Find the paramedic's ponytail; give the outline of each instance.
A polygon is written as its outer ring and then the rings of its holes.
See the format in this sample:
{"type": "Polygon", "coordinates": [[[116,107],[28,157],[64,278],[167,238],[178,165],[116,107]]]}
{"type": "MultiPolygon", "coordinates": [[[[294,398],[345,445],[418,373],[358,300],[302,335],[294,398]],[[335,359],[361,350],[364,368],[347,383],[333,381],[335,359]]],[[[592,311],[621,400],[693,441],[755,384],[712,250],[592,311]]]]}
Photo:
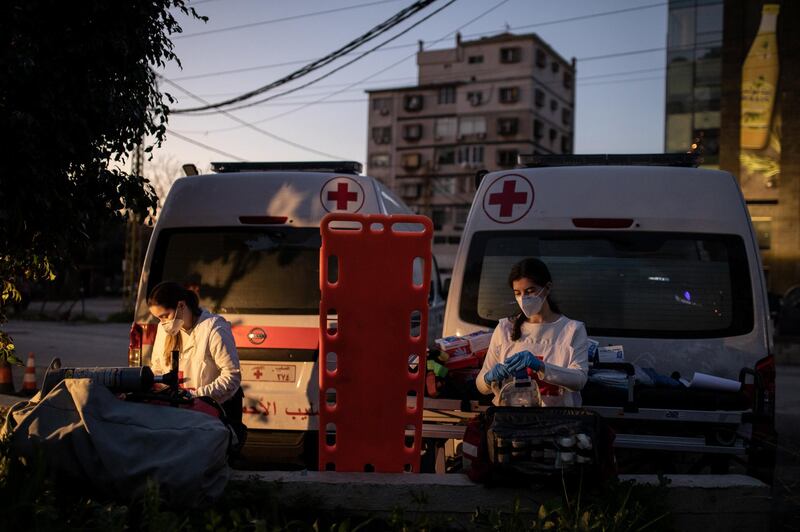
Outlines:
{"type": "MultiPolygon", "coordinates": [[[[515,264],[512,268],[509,274],[508,281],[509,286],[513,288],[513,282],[523,278],[530,279],[538,286],[543,287],[552,282],[552,277],[545,263],[538,259],[534,258],[527,258],[515,264]]],[[[527,318],[522,312],[514,318],[511,341],[516,341],[520,339],[522,326],[527,318]]],[[[549,292],[546,299],[550,308],[554,313],[561,314],[561,311],[557,303],[552,297],[549,292]]]]}

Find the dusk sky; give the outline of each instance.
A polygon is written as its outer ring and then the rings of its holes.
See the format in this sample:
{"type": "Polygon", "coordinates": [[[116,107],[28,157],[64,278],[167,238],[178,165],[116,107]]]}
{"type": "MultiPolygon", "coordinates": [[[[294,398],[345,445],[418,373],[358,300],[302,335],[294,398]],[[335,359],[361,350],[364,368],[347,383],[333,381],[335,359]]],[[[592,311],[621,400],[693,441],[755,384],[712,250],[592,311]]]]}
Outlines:
{"type": "MultiPolygon", "coordinates": [[[[417,40],[425,40],[425,49],[453,48],[457,29],[466,40],[510,31],[514,33],[536,33],[565,58],[577,57],[576,131],[575,152],[582,153],[663,152],[667,2],[650,0],[456,0],[453,4],[389,44],[318,83],[297,92],[232,114],[275,136],[338,158],[364,162],[366,157],[367,119],[366,89],[415,85],[417,40]],[[326,97],[322,103],[306,105],[326,97]]],[[[413,2],[409,0],[304,0],[292,2],[244,0],[199,0],[191,4],[210,20],[206,24],[180,16],[184,34],[172,37],[183,68],[173,64],[159,72],[180,87],[209,102],[217,102],[267,84],[336,49],[413,2]]],[[[195,164],[205,170],[210,161],[231,160],[227,156],[189,142],[178,135],[245,160],[321,160],[327,157],[282,142],[217,113],[209,116],[171,115],[167,142],[155,154],[156,160],[195,164]]],[[[406,22],[358,50],[365,50],[396,34],[450,1],[440,0],[406,22]]],[[[161,89],[179,98],[174,107],[193,107],[201,104],[166,82],[161,89]]],[[[305,80],[319,76],[356,55],[350,55],[305,80]]],[[[283,87],[290,88],[302,83],[298,81],[283,87]]]]}

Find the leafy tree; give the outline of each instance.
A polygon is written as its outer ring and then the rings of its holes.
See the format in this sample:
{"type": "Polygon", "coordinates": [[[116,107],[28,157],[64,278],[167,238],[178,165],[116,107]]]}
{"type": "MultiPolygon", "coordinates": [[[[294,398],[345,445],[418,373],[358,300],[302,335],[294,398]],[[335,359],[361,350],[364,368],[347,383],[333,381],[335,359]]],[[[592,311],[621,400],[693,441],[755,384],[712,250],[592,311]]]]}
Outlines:
{"type": "MultiPolygon", "coordinates": [[[[52,279],[55,266],[66,264],[88,244],[104,222],[125,217],[130,213],[137,216],[152,214],[158,203],[152,186],[143,177],[124,170],[126,158],[145,137],[153,140],[145,151],[149,152],[164,139],[171,96],[159,92],[154,69],[177,59],[169,36],[182,30],[174,15],[180,13],[206,21],[182,0],[83,0],[75,3],[56,0],[4,0],[0,9],[0,118],[7,135],[0,163],[0,278],[2,293],[0,304],[0,323],[5,321],[4,307],[20,296],[17,286],[20,280],[52,279]]],[[[0,361],[14,355],[8,335],[0,330],[0,361]]]]}

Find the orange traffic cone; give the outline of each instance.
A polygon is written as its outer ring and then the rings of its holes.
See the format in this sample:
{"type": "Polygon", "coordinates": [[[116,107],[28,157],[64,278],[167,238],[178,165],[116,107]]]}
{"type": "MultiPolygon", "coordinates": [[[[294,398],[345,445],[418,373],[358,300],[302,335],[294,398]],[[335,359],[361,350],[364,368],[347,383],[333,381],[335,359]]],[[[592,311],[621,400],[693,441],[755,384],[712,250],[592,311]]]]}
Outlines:
{"type": "Polygon", "coordinates": [[[21,392],[24,395],[34,395],[37,391],[36,380],[35,361],[34,352],[29,352],[24,375],[21,392]]]}
{"type": "Polygon", "coordinates": [[[15,389],[13,383],[11,366],[7,363],[2,363],[0,366],[0,394],[15,394],[15,389]]]}

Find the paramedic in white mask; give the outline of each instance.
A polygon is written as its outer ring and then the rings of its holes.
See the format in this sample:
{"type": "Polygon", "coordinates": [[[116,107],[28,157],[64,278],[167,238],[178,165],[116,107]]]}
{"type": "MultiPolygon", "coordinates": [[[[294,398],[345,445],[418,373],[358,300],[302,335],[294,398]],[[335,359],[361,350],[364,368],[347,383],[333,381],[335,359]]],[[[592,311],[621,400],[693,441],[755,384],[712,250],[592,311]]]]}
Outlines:
{"type": "Polygon", "coordinates": [[[586,383],[588,370],[588,337],[583,323],[568,318],[560,313],[557,305],[550,296],[553,284],[549,270],[543,262],[534,258],[527,258],[512,266],[508,281],[521,311],[516,317],[501,319],[494,331],[484,363],[475,383],[482,394],[495,393],[494,404],[498,402],[499,391],[505,380],[512,378],[517,371],[529,369],[539,386],[543,406],[581,406],[580,391],[586,383]]]}
{"type": "Polygon", "coordinates": [[[159,283],[151,292],[147,301],[151,314],[160,320],[151,357],[151,367],[155,374],[162,374],[171,370],[171,354],[173,350],[179,350],[179,385],[195,396],[209,396],[219,403],[225,411],[227,417],[243,444],[243,427],[242,420],[243,393],[240,384],[241,380],[240,363],[230,324],[222,317],[200,308],[197,294],[174,282],[159,283]]]}

